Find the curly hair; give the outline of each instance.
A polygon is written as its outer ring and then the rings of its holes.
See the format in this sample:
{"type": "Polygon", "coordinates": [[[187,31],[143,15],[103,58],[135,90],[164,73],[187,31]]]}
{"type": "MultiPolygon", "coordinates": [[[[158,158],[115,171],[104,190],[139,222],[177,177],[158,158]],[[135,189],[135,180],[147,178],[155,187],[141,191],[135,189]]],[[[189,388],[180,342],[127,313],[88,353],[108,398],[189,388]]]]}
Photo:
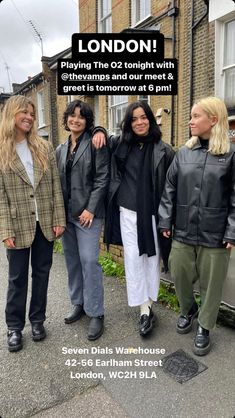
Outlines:
{"type": "Polygon", "coordinates": [[[80,108],[80,115],[86,119],[86,126],[85,130],[89,132],[89,133],[93,130],[94,126],[94,117],[93,112],[90,106],[86,103],[80,100],[75,100],[71,102],[70,102],[64,112],[63,117],[63,125],[65,129],[65,130],[70,131],[67,125],[68,117],[69,116],[73,114],[74,114],[75,108],[80,108]]]}

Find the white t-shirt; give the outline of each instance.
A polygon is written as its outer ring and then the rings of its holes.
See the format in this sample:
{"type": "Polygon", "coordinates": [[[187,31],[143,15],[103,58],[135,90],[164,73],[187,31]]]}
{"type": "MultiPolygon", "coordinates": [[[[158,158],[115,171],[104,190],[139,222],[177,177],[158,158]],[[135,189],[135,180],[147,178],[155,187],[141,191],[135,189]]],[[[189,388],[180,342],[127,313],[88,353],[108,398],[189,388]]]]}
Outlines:
{"type": "MultiPolygon", "coordinates": [[[[16,151],[25,169],[31,183],[34,189],[34,171],[33,160],[31,152],[28,146],[27,140],[25,138],[24,140],[16,144],[16,151]]],[[[38,220],[38,214],[36,198],[34,197],[35,207],[36,217],[37,222],[38,220]]]]}

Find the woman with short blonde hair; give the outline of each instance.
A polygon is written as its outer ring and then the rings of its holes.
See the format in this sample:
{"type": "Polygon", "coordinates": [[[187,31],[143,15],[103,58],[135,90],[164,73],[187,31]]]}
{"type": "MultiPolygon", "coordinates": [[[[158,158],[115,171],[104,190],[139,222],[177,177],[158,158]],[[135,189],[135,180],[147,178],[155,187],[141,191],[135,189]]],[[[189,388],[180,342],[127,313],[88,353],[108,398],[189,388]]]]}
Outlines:
{"type": "Polygon", "coordinates": [[[192,329],[194,317],[198,316],[198,327],[193,348],[195,354],[201,356],[207,354],[210,350],[210,342],[209,331],[215,326],[222,295],[223,284],[227,274],[231,248],[235,245],[235,146],[229,142],[228,133],[228,117],[225,104],[221,99],[214,97],[208,97],[200,100],[192,106],[190,125],[192,137],[185,145],[179,149],[168,172],[165,188],[159,209],[159,227],[165,237],[170,237],[173,226],[173,240],[169,263],[172,276],[175,280],[176,292],[180,303],[181,311],[176,327],[179,334],[186,334],[192,329]],[[201,303],[200,309],[194,299],[193,285],[198,280],[199,283],[201,303]]]}
{"type": "MultiPolygon", "coordinates": [[[[209,119],[213,118],[213,117],[217,119],[218,123],[214,124],[211,128],[211,132],[210,134],[208,152],[210,152],[214,155],[218,155],[223,154],[229,151],[230,147],[230,143],[228,133],[229,129],[227,109],[223,101],[216,97],[210,96],[212,97],[203,98],[194,104],[200,106],[203,111],[207,114],[209,119]]],[[[198,141],[198,136],[192,136],[192,138],[186,142],[186,146],[191,149],[198,141]]]]}

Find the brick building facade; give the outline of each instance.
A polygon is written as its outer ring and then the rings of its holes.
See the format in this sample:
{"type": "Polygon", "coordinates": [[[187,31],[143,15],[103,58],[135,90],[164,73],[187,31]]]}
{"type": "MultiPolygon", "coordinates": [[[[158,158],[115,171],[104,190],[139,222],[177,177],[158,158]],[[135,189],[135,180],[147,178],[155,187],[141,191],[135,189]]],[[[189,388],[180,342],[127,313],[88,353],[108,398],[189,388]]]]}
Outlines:
{"type": "MultiPolygon", "coordinates": [[[[159,29],[165,35],[165,58],[177,57],[179,66],[178,79],[178,95],[174,97],[168,96],[150,96],[146,98],[156,114],[162,114],[161,127],[165,141],[177,146],[183,144],[188,138],[189,133],[188,126],[190,115],[190,109],[194,101],[204,96],[216,94],[226,100],[226,92],[216,87],[216,60],[224,61],[224,56],[216,57],[216,49],[218,42],[216,38],[216,29],[220,24],[225,25],[220,31],[226,31],[226,25],[230,22],[229,35],[231,39],[235,33],[235,6],[233,0],[225,0],[221,6],[219,0],[200,0],[196,1],[172,0],[149,0],[145,1],[137,0],[79,0],[80,33],[109,32],[119,32],[128,28],[152,28],[159,29]],[[161,109],[169,109],[170,113],[161,112],[161,109]],[[221,13],[214,14],[219,8],[221,13]]],[[[105,127],[111,132],[115,132],[128,102],[136,100],[137,96],[102,96],[93,98],[92,102],[94,110],[98,109],[97,122],[105,127]]],[[[230,83],[234,88],[232,96],[227,104],[229,109],[231,129],[233,128],[233,122],[235,111],[235,70],[233,66],[230,76],[230,83]]],[[[235,67],[235,57],[231,52],[230,62],[235,67]]],[[[226,39],[221,47],[225,52],[226,44],[226,39]]]]}
{"type": "MultiPolygon", "coordinates": [[[[178,58],[178,96],[152,96],[144,97],[149,103],[156,115],[160,115],[161,128],[164,140],[177,147],[185,143],[189,136],[188,124],[190,117],[190,110],[193,103],[200,98],[210,95],[217,95],[225,100],[229,110],[231,131],[235,118],[235,53],[231,56],[232,71],[230,82],[234,87],[232,95],[227,102],[226,91],[216,88],[216,72],[221,71],[216,64],[216,59],[224,61],[224,54],[216,57],[216,50],[218,42],[216,38],[216,30],[218,25],[224,25],[223,29],[225,32],[227,23],[232,21],[229,35],[232,40],[233,33],[235,43],[235,6],[233,0],[226,0],[219,6],[219,0],[200,0],[196,1],[174,0],[149,0],[145,1],[137,0],[79,0],[80,33],[109,32],[120,32],[127,28],[144,29],[159,29],[165,38],[165,58],[178,58]],[[214,12],[220,8],[220,14],[214,12]]],[[[110,133],[115,132],[122,117],[127,103],[137,100],[137,96],[102,96],[89,98],[95,111],[97,123],[106,127],[110,133]]],[[[111,251],[115,259],[120,261],[121,253],[119,247],[112,247],[111,251]]],[[[224,39],[223,52],[226,46],[226,39],[224,39]]],[[[81,97],[86,101],[87,97],[81,97]]]]}

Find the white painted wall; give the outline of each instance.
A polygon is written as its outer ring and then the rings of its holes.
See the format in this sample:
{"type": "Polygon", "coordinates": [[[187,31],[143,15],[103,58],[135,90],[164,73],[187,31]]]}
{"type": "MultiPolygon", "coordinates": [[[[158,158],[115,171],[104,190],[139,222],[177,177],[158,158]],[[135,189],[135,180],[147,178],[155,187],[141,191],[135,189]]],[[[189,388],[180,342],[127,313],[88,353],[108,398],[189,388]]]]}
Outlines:
{"type": "Polygon", "coordinates": [[[209,22],[210,22],[214,20],[219,19],[228,14],[235,11],[235,4],[233,0],[210,0],[209,5],[209,22]]]}

